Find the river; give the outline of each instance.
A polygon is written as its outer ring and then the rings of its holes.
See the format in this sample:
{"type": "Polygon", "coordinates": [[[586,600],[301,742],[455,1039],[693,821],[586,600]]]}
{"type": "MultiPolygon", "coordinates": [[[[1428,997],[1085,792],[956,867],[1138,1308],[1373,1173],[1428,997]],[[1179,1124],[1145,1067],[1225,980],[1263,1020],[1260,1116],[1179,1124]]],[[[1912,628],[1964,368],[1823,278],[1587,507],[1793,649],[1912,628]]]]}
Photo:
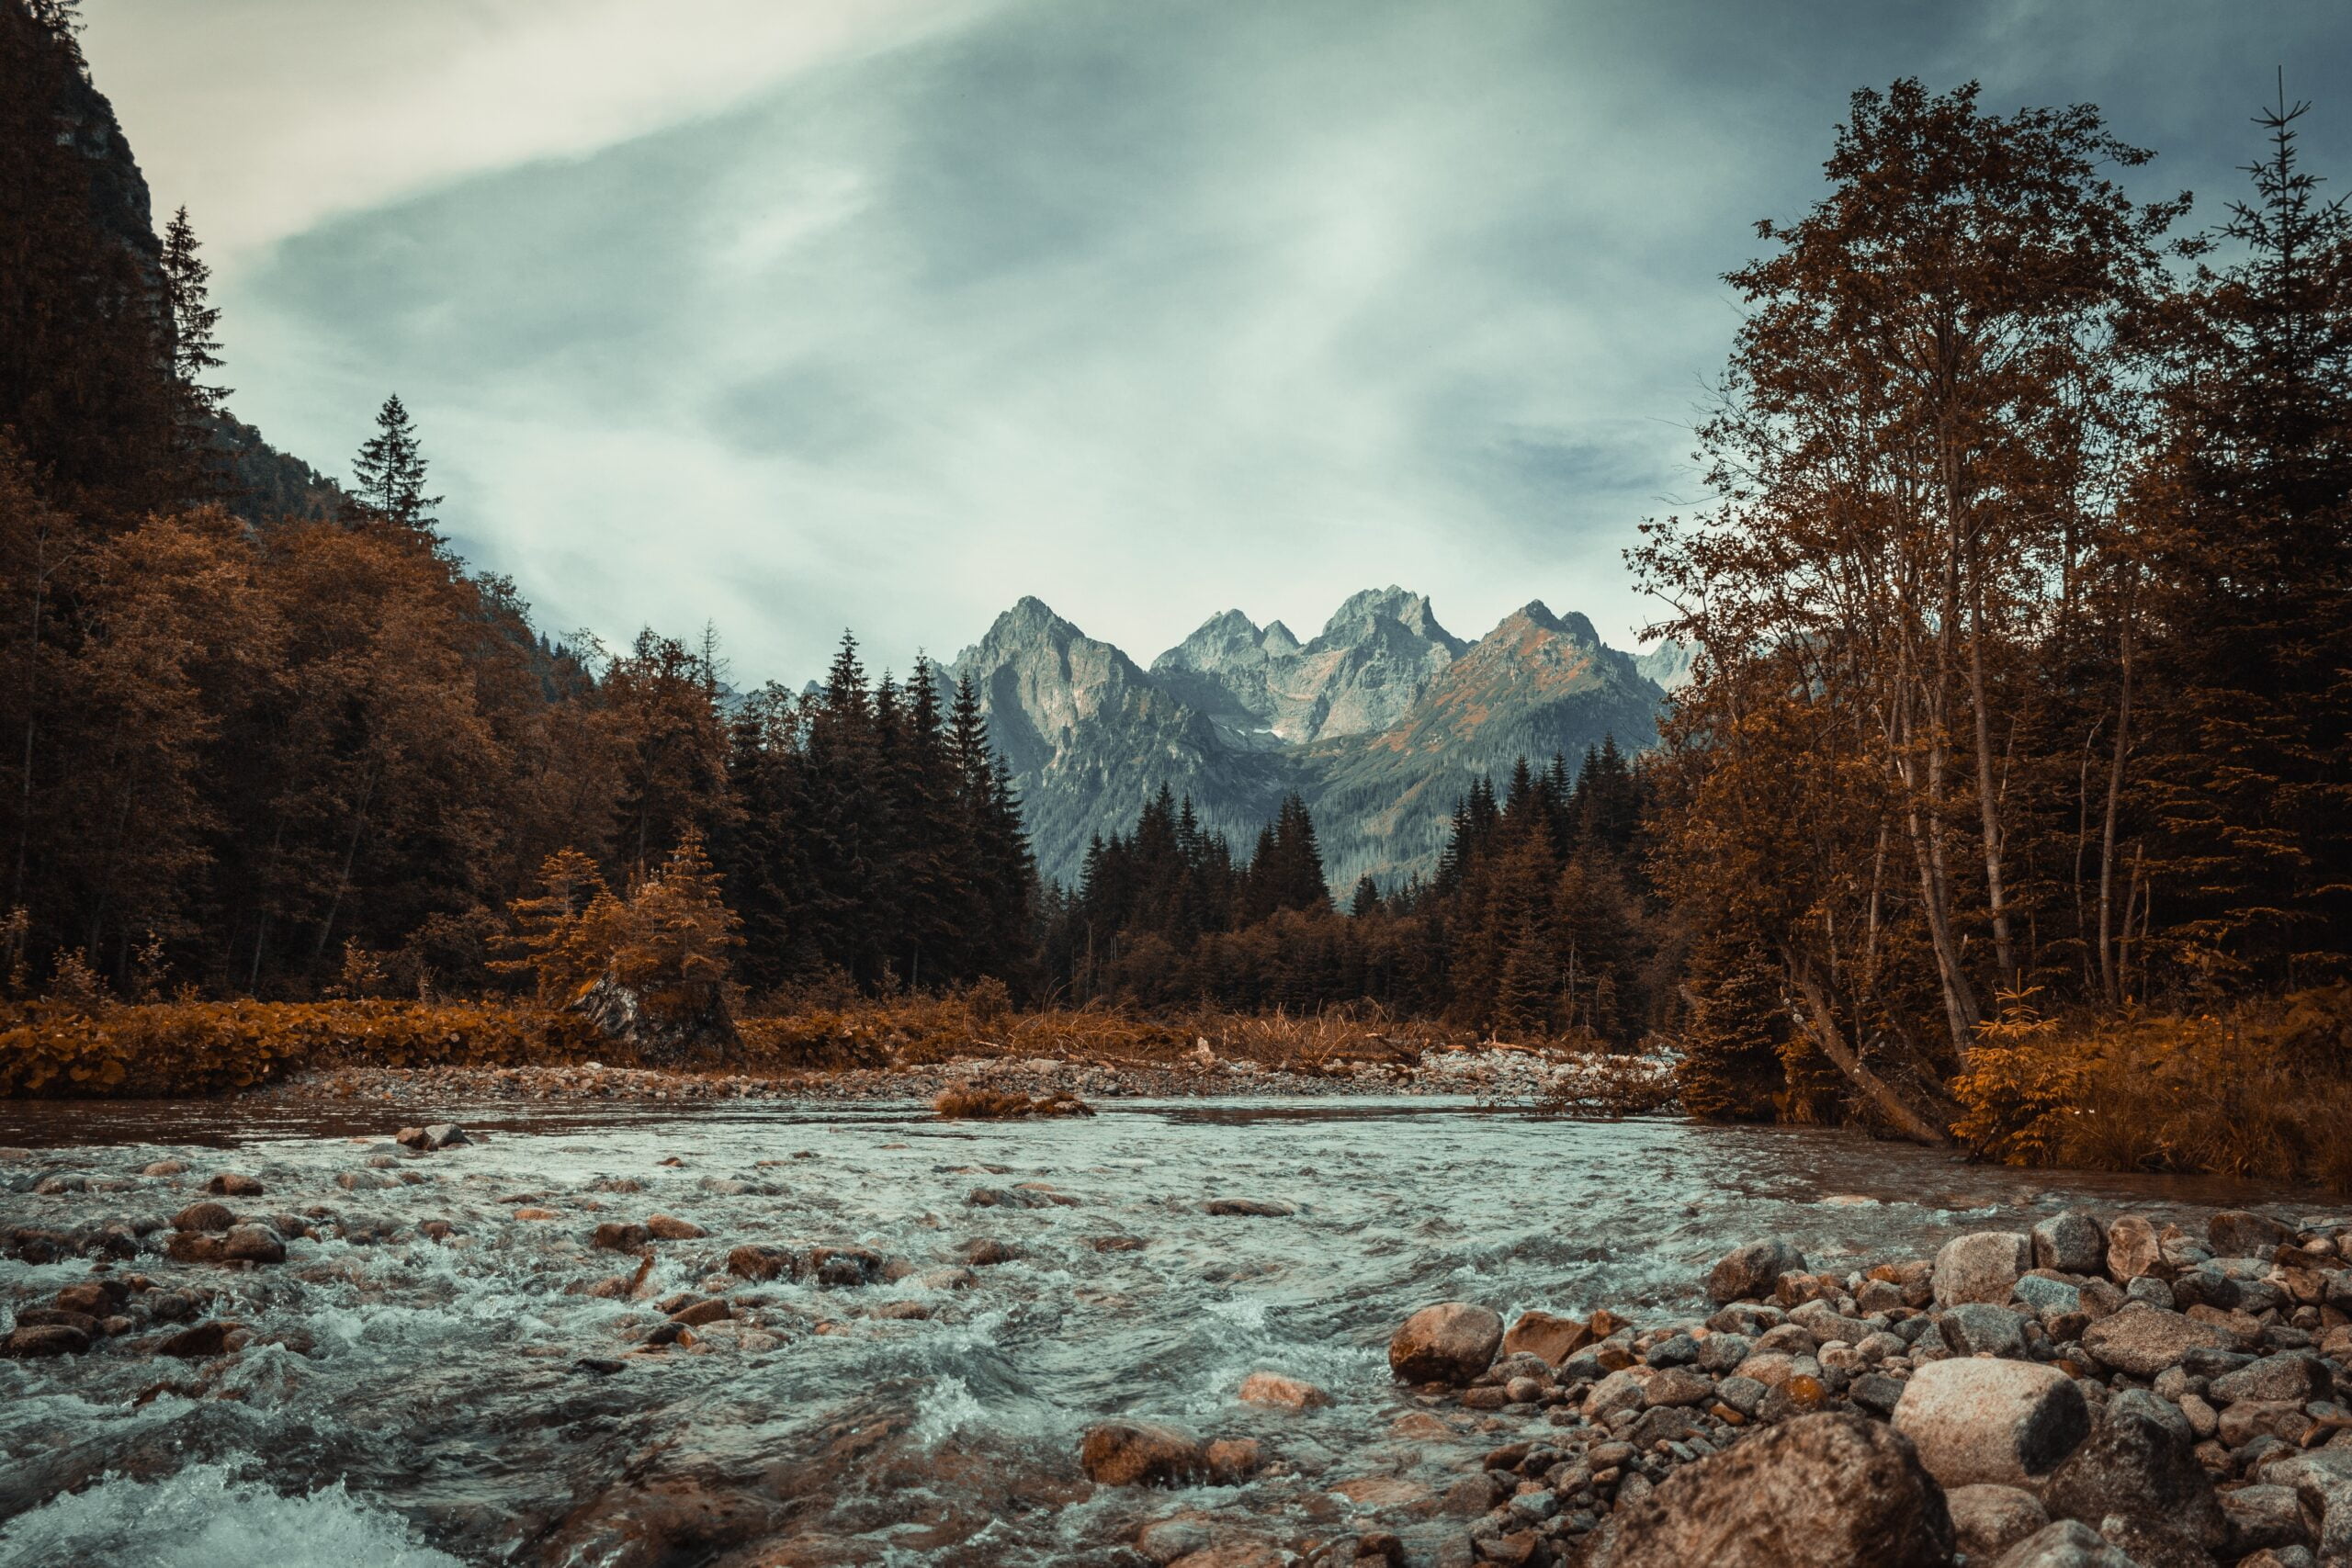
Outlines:
{"type": "MultiPolygon", "coordinates": [[[[1256,1522],[1276,1541],[1420,1519],[1447,1478],[1516,1430],[1517,1416],[1451,1416],[1443,1432],[1386,1374],[1385,1340],[1410,1310],[1445,1298],[1569,1312],[1695,1313],[1705,1265],[1734,1243],[1785,1234],[1821,1269],[1919,1256],[1961,1229],[2013,1227],[2072,1204],[2199,1221],[2213,1208],[2271,1202],[2285,1215],[2328,1209],[2322,1200],[2211,1182],[2007,1170],[1831,1131],[1569,1121],[1455,1100],[1110,1102],[1095,1118],[1026,1123],[942,1123],[919,1106],[431,1106],[478,1141],[419,1156],[386,1141],[428,1109],[382,1103],[0,1104],[0,1223],[61,1228],[108,1220],[167,1221],[218,1170],[258,1177],[266,1195],[228,1201],[240,1211],[315,1215],[284,1263],[240,1272],[142,1256],[115,1270],[218,1288],[213,1308],[260,1340],[213,1363],[145,1359],[116,1340],[80,1359],[0,1362],[0,1566],[352,1568],[505,1564],[1091,1563],[1154,1516],[1192,1506],[1256,1522]],[[724,1280],[760,1324],[693,1330],[704,1344],[629,1354],[662,1317],[650,1301],[575,1293],[636,1263],[588,1245],[594,1224],[659,1213],[694,1222],[708,1238],[662,1243],[639,1298],[698,1292],[734,1244],[859,1243],[914,1265],[910,1278],[854,1288],[724,1280]],[[1170,1494],[1088,1488],[1074,1461],[1083,1429],[1112,1415],[1171,1420],[1210,1437],[1257,1437],[1272,1463],[1248,1485],[1170,1494]],[[1261,1369],[1309,1381],[1335,1396],[1329,1407],[1291,1414],[1237,1404],[1240,1380],[1261,1369]],[[984,1236],[1018,1254],[949,1289],[936,1272],[984,1236]],[[978,1208],[974,1190],[1039,1191],[1075,1201],[978,1208]],[[1210,1215],[1205,1203],[1238,1197],[1296,1209],[1286,1215],[1210,1215]],[[31,1189],[62,1175],[86,1189],[44,1196],[31,1189]],[[138,1174],[168,1158],[189,1167],[177,1177],[138,1174]]],[[[13,1309],[44,1304],[90,1263],[0,1261],[0,1293],[13,1309]]]]}

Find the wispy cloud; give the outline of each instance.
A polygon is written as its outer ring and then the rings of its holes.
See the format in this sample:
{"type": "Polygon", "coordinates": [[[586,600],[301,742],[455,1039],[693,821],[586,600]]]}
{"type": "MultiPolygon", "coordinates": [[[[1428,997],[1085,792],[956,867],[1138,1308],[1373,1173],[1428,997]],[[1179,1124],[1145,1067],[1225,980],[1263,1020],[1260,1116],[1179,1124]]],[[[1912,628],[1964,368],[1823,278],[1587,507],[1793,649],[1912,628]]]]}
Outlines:
{"type": "MultiPolygon", "coordinates": [[[[1851,88],[1917,72],[1939,85],[1983,74],[1993,104],[2101,99],[2123,133],[2165,150],[2148,188],[2227,184],[2280,51],[2315,73],[2348,51],[2321,6],[2282,6],[2247,19],[2185,7],[2151,25],[2134,5],[1894,9],[1873,4],[1426,5],[1390,1],[1033,0],[999,6],[695,7],[641,75],[626,60],[642,7],[488,8],[485,40],[437,75],[416,39],[441,7],[394,8],[381,71],[352,63],[361,24],[315,19],[345,8],[240,0],[234,14],[287,21],[263,50],[290,79],[326,28],[344,54],[299,103],[404,104],[322,151],[253,152],[261,132],[215,136],[169,100],[177,77],[130,91],[108,51],[140,52],[94,26],[91,52],[168,199],[175,170],[260,155],[275,179],[235,175],[249,246],[223,288],[238,411],[313,461],[348,452],[388,387],[416,410],[466,549],[517,579],[553,625],[689,629],[717,618],[746,675],[805,675],[845,623],[901,667],[919,644],[949,652],[1026,592],[1145,659],[1226,604],[1311,629],[1351,589],[1396,580],[1428,592],[1453,629],[1474,635],[1531,596],[1585,612],[1619,640],[1649,617],[1617,560],[1635,522],[1692,491],[1689,428],[1737,319],[1718,276],[1753,251],[1752,220],[1802,209],[1851,88]],[[435,111],[415,151],[379,147],[385,127],[438,104],[472,106],[482,124],[435,111]],[[160,149],[142,115],[189,126],[160,149]]],[[[2351,105],[2313,127],[2312,154],[2342,171],[2351,105]]],[[[95,0],[94,20],[146,2],[95,0]]]]}

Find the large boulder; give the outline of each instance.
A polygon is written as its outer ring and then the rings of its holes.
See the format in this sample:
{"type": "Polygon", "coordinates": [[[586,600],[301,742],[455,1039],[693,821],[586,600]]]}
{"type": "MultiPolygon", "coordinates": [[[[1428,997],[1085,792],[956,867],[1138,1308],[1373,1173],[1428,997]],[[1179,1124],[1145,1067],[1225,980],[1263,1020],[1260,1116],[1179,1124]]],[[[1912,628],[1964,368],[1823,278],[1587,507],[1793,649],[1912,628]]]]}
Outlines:
{"type": "Polygon", "coordinates": [[[1985,1232],[1954,1238],[1938,1252],[1931,1275],[1934,1304],[1941,1309],[1966,1303],[1980,1303],[1999,1305],[2008,1301],[2018,1279],[2033,1266],[2031,1239],[2021,1232],[1985,1232]]]}
{"type": "Polygon", "coordinates": [[[1996,1562],[1993,1568],[2141,1568],[2129,1556],[2108,1542],[2095,1529],[2073,1519],[2057,1522],[2014,1546],[1996,1562]]]}
{"type": "Polygon", "coordinates": [[[2099,1274],[2104,1267],[2108,1244],[2106,1230],[2096,1216],[2086,1211],[2073,1210],[2044,1218],[2031,1228],[2034,1266],[2078,1276],[2099,1274]]]}
{"type": "Polygon", "coordinates": [[[1894,1426],[1913,1442],[1923,1465],[1947,1488],[1985,1483],[2027,1486],[2055,1469],[2092,1432],[2089,1410],[2077,1384],[2056,1368],[2025,1361],[1958,1358],[1928,1363],[1915,1371],[1894,1410],[1894,1426]]]}
{"type": "Polygon", "coordinates": [[[1992,1562],[2014,1545],[2045,1529],[2051,1522],[2044,1507],[2032,1493],[2018,1487],[1992,1483],[1972,1483],[1948,1489],[1946,1495],[1958,1549],[1970,1562],[1992,1562]]]}
{"type": "Polygon", "coordinates": [[[1089,1428],[1082,1440],[1080,1463],[1090,1479],[1103,1485],[1184,1485],[1204,1479],[1210,1470],[1206,1452],[1196,1439],[1175,1427],[1151,1423],[1108,1422],[1089,1428]]]}
{"type": "Polygon", "coordinates": [[[1758,1433],[1728,1450],[1676,1471],[1644,1497],[1619,1505],[1614,1543],[1601,1549],[1593,1568],[1838,1568],[1866,1563],[1877,1568],[1949,1568],[1954,1532],[1943,1495],[1905,1437],[1882,1424],[1840,1413],[1798,1417],[1758,1433]]]}
{"type": "Polygon", "coordinates": [[[2152,1378],[2198,1349],[2222,1348],[2226,1342],[2224,1335],[2213,1326],[2174,1311],[2143,1303],[2131,1305],[2087,1326],[2080,1341],[2086,1351],[2104,1366],[2136,1377],[2152,1378]]]}
{"type": "Polygon", "coordinates": [[[2097,1526],[2113,1516],[2160,1525],[2192,1538],[2209,1548],[2219,1548],[2226,1538],[2226,1523],[2216,1498],[2212,1480],[2195,1456],[2193,1432],[2178,1410],[2145,1390],[2126,1389],[2109,1399],[2089,1438],[2063,1461],[2041,1487],[2041,1498],[2053,1518],[2080,1520],[2097,1526]]]}
{"type": "Polygon", "coordinates": [[[1782,1274],[1805,1272],[1808,1266],[1803,1254],[1791,1240],[1776,1237],[1752,1242],[1733,1249],[1716,1261],[1710,1269],[1705,1289],[1713,1301],[1721,1303],[1742,1300],[1763,1300],[1771,1296],[1782,1274]]]}
{"type": "Polygon", "coordinates": [[[1503,1326],[1498,1314],[1473,1303],[1453,1302],[1432,1305],[1412,1314],[1392,1337],[1388,1357],[1395,1375],[1405,1382],[1464,1384],[1477,1377],[1490,1366],[1502,1339],[1503,1326]]]}

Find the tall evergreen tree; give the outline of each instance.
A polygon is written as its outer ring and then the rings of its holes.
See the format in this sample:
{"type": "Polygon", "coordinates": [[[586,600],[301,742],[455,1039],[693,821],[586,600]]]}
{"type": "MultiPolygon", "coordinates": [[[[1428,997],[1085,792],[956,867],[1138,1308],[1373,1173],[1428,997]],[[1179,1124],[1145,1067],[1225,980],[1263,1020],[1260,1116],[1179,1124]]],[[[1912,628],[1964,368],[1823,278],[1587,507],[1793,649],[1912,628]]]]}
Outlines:
{"type": "Polygon", "coordinates": [[[367,513],[377,520],[430,535],[439,525],[433,510],[446,498],[424,493],[428,467],[412,419],[397,394],[390,395],[377,414],[376,434],[364,443],[354,459],[355,496],[367,513]]]}

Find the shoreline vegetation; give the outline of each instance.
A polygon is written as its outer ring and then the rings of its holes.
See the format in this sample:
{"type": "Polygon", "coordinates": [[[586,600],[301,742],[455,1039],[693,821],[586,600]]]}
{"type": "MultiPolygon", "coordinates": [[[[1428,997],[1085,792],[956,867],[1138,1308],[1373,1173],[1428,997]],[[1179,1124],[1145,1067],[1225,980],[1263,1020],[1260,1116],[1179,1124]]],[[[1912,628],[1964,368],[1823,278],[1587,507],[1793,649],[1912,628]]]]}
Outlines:
{"type": "MultiPolygon", "coordinates": [[[[1358,1008],[1300,1016],[1201,1010],[1156,1018],[1106,1008],[1017,1011],[986,987],[972,994],[865,999],[732,1020],[732,1039],[690,1060],[667,1046],[640,1047],[602,1032],[583,1012],[525,1003],[348,1001],[21,1004],[0,1014],[0,1098],[185,1098],[259,1090],[462,1098],[937,1100],[942,1116],[1056,1114],[1046,1102],[1098,1097],[1462,1093],[1582,1115],[1686,1113],[1690,1059],[1669,1051],[1611,1052],[1589,1039],[1503,1040],[1358,1008]]],[[[2352,1192],[2352,987],[2337,986],[2198,1017],[2152,1015],[2078,1024],[2013,1014],[1986,1034],[1972,1074],[1953,1081],[1952,1141],[1975,1156],[2017,1166],[2219,1176],[2352,1192]]]]}

